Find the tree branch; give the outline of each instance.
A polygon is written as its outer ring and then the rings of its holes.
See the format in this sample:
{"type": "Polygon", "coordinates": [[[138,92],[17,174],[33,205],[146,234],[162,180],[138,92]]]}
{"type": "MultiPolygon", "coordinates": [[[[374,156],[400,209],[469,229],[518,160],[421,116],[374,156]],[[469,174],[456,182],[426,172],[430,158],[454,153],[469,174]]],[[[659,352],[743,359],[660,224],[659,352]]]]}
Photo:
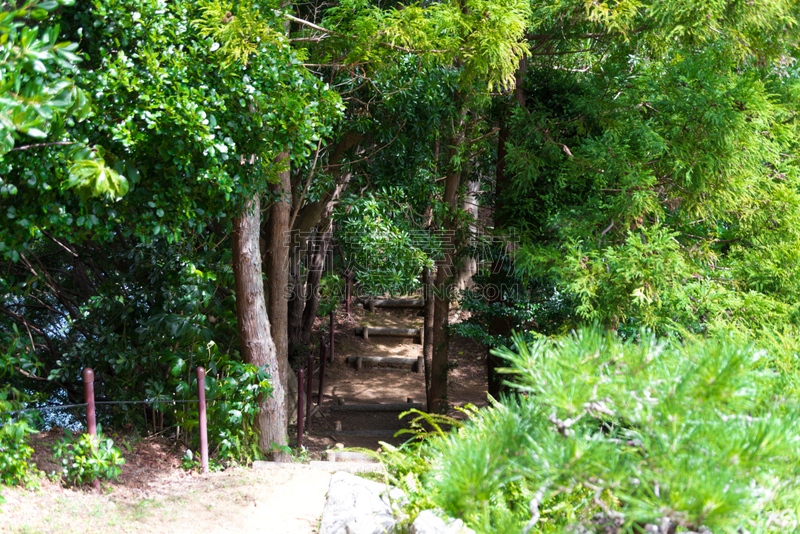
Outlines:
{"type": "Polygon", "coordinates": [[[31,149],[52,146],[66,146],[76,144],[78,143],[74,142],[60,141],[58,142],[40,143],[36,144],[26,145],[10,149],[10,151],[19,151],[31,149]]]}

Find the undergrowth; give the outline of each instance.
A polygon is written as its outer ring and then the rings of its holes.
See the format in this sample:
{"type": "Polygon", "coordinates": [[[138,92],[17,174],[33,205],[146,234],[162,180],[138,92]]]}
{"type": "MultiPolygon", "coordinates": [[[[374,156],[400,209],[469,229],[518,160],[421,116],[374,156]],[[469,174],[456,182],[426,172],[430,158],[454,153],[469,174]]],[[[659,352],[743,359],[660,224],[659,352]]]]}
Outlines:
{"type": "Polygon", "coordinates": [[[527,342],[517,336],[514,349],[502,349],[499,355],[511,363],[506,372],[514,394],[493,402],[487,409],[471,410],[467,423],[419,413],[418,437],[397,449],[386,444],[380,457],[388,470],[387,482],[404,490],[411,501],[406,510],[411,520],[423,509],[438,508],[480,533],[557,532],[656,532],[661,534],[709,529],[715,533],[780,532],[796,529],[799,523],[800,410],[793,395],[787,395],[787,373],[771,363],[777,357],[731,338],[677,342],[661,340],[644,331],[627,342],[601,330],[585,330],[557,340],[527,342]],[[441,428],[445,421],[454,426],[449,432],[441,428]]]}

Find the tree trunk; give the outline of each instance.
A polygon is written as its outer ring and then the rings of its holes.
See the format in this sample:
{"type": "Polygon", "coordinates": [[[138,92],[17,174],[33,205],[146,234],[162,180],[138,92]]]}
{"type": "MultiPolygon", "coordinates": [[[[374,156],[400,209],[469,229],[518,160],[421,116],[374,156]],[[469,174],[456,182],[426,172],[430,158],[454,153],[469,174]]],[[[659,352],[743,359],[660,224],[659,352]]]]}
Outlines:
{"type": "MultiPolygon", "coordinates": [[[[505,192],[506,174],[506,166],[505,159],[507,152],[506,144],[509,136],[508,114],[506,114],[501,118],[502,122],[498,139],[498,152],[496,166],[495,199],[494,210],[494,223],[496,228],[501,227],[502,223],[498,219],[498,211],[502,209],[502,200],[505,192]]],[[[491,354],[491,350],[496,347],[488,346],[487,351],[487,364],[488,394],[497,399],[502,389],[502,378],[496,370],[504,366],[501,358],[491,354]]],[[[506,275],[502,272],[502,266],[505,258],[501,257],[493,262],[490,278],[490,284],[499,290],[490,293],[491,297],[487,300],[490,305],[497,304],[503,300],[499,289],[505,287],[506,275]]],[[[488,326],[488,333],[492,336],[506,336],[510,334],[510,326],[507,320],[495,312],[488,326]]]]}
{"type": "Polygon", "coordinates": [[[424,321],[423,354],[426,395],[426,403],[427,409],[430,413],[433,403],[431,396],[431,370],[433,351],[433,335],[434,313],[433,288],[433,279],[430,268],[424,266],[422,276],[424,296],[424,321]]]}
{"type": "Polygon", "coordinates": [[[293,238],[292,243],[293,250],[296,248],[302,252],[290,254],[289,292],[288,313],[288,339],[290,350],[295,350],[295,347],[302,344],[302,328],[303,314],[306,303],[305,285],[303,279],[303,259],[306,255],[308,249],[306,236],[297,236],[297,240],[293,238]]]}
{"type": "MultiPolygon", "coordinates": [[[[477,234],[477,223],[479,212],[479,196],[481,183],[479,178],[466,181],[466,190],[460,206],[466,212],[477,222],[469,225],[469,240],[473,247],[477,234]]],[[[464,256],[460,262],[456,281],[456,285],[459,290],[467,289],[472,286],[472,278],[477,272],[477,259],[473,256],[464,256]]]]}
{"type": "MultiPolygon", "coordinates": [[[[510,133],[509,114],[508,110],[501,118],[497,152],[494,211],[493,215],[495,228],[503,228],[507,222],[502,217],[503,204],[507,190],[508,177],[506,166],[507,144],[510,133]]],[[[502,359],[491,354],[492,347],[487,347],[487,364],[488,394],[497,399],[504,389],[502,376],[496,370],[507,365],[502,359]]],[[[493,264],[489,283],[498,289],[492,293],[492,298],[488,299],[488,304],[493,305],[504,302],[504,297],[499,290],[507,285],[507,274],[501,271],[508,258],[500,256],[493,264]]],[[[488,326],[488,333],[492,336],[510,336],[513,324],[509,318],[495,313],[488,326]]],[[[515,92],[515,99],[518,105],[524,107],[526,99],[524,87],[524,80],[527,67],[526,59],[522,58],[516,77],[515,92]]]]}
{"type": "MultiPolygon", "coordinates": [[[[293,184],[294,191],[293,206],[294,214],[291,219],[292,242],[287,265],[296,266],[305,255],[308,248],[308,236],[331,209],[331,203],[337,200],[344,192],[353,172],[342,172],[343,167],[339,162],[344,160],[347,153],[358,145],[364,134],[359,133],[348,133],[343,135],[337,143],[329,147],[330,154],[327,167],[323,167],[323,172],[330,173],[336,185],[317,200],[309,201],[305,194],[310,182],[305,184],[297,183],[293,184]]],[[[294,302],[297,306],[292,306],[289,312],[288,323],[289,344],[306,344],[305,309],[309,304],[304,300],[294,302]]],[[[297,281],[298,288],[303,291],[302,279],[297,281]]],[[[312,294],[310,303],[315,298],[312,294]]],[[[312,306],[319,304],[317,300],[312,306]]]]}
{"type": "MultiPolygon", "coordinates": [[[[453,240],[458,218],[452,212],[444,217],[440,227],[444,232],[443,239],[445,246],[442,258],[437,262],[436,283],[434,294],[434,313],[433,336],[434,344],[431,369],[431,404],[427,409],[434,413],[446,413],[448,407],[447,396],[447,388],[449,333],[448,329],[450,298],[452,290],[453,272],[453,249],[455,243],[448,243],[448,238],[453,240]]],[[[460,110],[458,119],[454,121],[448,152],[448,169],[445,181],[445,191],[443,200],[451,212],[458,207],[458,190],[460,183],[461,173],[454,162],[464,141],[464,125],[466,113],[465,96],[460,90],[456,95],[460,110]]]]}
{"type": "MultiPolygon", "coordinates": [[[[291,185],[287,153],[280,153],[276,159],[287,167],[278,174],[279,182],[273,186],[272,190],[279,195],[279,200],[270,207],[269,218],[266,225],[267,241],[267,248],[261,252],[265,266],[268,288],[267,307],[269,319],[271,323],[271,335],[276,347],[281,383],[284,391],[289,391],[292,382],[296,382],[296,378],[288,376],[291,372],[288,360],[288,302],[287,298],[289,249],[289,224],[291,208],[291,185]]],[[[287,413],[285,418],[286,424],[292,419],[294,402],[286,402],[287,413]]]]}
{"type": "Polygon", "coordinates": [[[326,266],[325,262],[327,255],[331,238],[331,228],[330,219],[321,224],[311,250],[308,271],[306,290],[306,304],[303,313],[301,339],[301,343],[306,344],[310,343],[311,334],[319,306],[320,292],[320,282],[326,266]]]}
{"type": "Polygon", "coordinates": [[[252,199],[246,203],[239,217],[233,219],[232,245],[234,282],[235,286],[237,322],[242,357],[245,362],[257,366],[265,366],[272,379],[273,395],[259,400],[259,412],[256,417],[255,425],[259,433],[259,448],[277,460],[284,460],[285,453],[273,451],[274,445],[281,446],[287,445],[284,387],[280,377],[278,354],[270,332],[270,325],[263,293],[263,280],[259,247],[260,213],[260,198],[255,194],[252,199]]]}

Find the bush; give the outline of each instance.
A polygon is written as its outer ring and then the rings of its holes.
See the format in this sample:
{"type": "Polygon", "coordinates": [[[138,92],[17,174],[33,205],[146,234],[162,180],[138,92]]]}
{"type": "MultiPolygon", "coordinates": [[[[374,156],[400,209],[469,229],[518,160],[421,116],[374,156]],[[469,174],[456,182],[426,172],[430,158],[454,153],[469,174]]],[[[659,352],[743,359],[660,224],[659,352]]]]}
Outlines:
{"type": "Polygon", "coordinates": [[[784,532],[799,524],[797,466],[800,461],[800,411],[794,396],[786,394],[787,377],[763,365],[767,353],[726,340],[706,340],[678,345],[640,332],[637,342],[624,342],[604,331],[586,330],[559,340],[525,343],[517,336],[514,351],[505,348],[500,355],[512,363],[508,373],[517,395],[478,412],[464,427],[405,453],[427,461],[398,460],[396,451],[387,456],[392,480],[410,491],[411,500],[444,509],[449,515],[461,518],[478,532],[657,532],[661,534],[708,529],[714,532],[784,532]]]}
{"type": "Polygon", "coordinates": [[[103,438],[101,434],[96,438],[90,434],[83,434],[76,439],[67,429],[67,437],[60,440],[53,446],[54,458],[61,458],[62,468],[62,476],[68,483],[76,485],[89,483],[96,479],[115,479],[120,473],[120,467],[126,462],[117,448],[113,446],[113,440],[109,438],[103,438]]]}
{"type": "Polygon", "coordinates": [[[31,467],[29,463],[33,450],[26,442],[26,438],[29,434],[36,433],[25,421],[6,423],[0,429],[0,483],[11,485],[30,485],[35,482],[37,470],[31,467]]]}
{"type": "MultiPolygon", "coordinates": [[[[259,398],[272,395],[272,387],[266,366],[257,367],[232,360],[227,354],[218,354],[214,345],[214,354],[218,362],[210,361],[208,371],[205,381],[207,399],[220,399],[215,401],[209,401],[206,408],[209,433],[209,453],[216,456],[219,461],[245,463],[262,458],[258,445],[258,432],[255,426],[255,418],[259,410],[259,398]]],[[[199,425],[196,404],[191,404],[175,410],[175,415],[185,434],[192,436],[189,446],[197,451],[199,445],[199,433],[195,432],[199,425]]],[[[194,376],[190,382],[182,384],[178,393],[188,398],[192,397],[197,386],[194,376]]]]}

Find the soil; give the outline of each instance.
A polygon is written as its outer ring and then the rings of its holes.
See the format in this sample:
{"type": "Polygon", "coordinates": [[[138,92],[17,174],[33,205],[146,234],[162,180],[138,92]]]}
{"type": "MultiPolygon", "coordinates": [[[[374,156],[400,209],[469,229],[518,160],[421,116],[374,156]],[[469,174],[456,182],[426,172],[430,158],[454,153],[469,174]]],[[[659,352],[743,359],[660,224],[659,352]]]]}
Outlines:
{"type": "MultiPolygon", "coordinates": [[[[280,470],[252,470],[241,466],[203,475],[181,469],[182,447],[162,436],[141,437],[131,434],[111,434],[126,460],[118,480],[104,484],[101,493],[85,488],[69,488],[43,477],[40,489],[1,488],[7,503],[0,505],[0,532],[26,533],[49,532],[63,534],[96,530],[114,533],[264,532],[274,534],[309,534],[317,532],[331,473],[299,466],[280,470]]],[[[391,435],[409,425],[411,417],[399,419],[400,412],[339,412],[334,406],[358,404],[425,403],[424,374],[405,369],[364,367],[360,372],[345,363],[347,355],[417,358],[422,352],[421,344],[412,339],[371,336],[368,341],[354,334],[353,329],[361,325],[411,328],[423,325],[417,309],[378,309],[374,314],[354,304],[348,318],[342,305],[336,319],[334,361],[327,366],[321,406],[304,438],[305,451],[298,460],[324,459],[326,449],[346,447],[378,450],[383,442],[398,446],[409,437],[391,435]],[[335,433],[337,420],[344,432],[383,431],[388,435],[374,436],[343,435],[335,433]]],[[[470,340],[456,337],[450,343],[450,360],[453,364],[448,385],[452,417],[465,417],[457,408],[467,405],[486,406],[486,385],[485,350],[470,340]]],[[[65,434],[59,428],[33,436],[34,464],[47,475],[60,467],[52,458],[51,445],[65,434]]],[[[290,426],[290,444],[296,445],[296,426],[290,426]]],[[[463,318],[456,309],[451,317],[451,323],[463,318]]],[[[318,339],[319,320],[312,339],[318,339]]],[[[314,399],[319,384],[314,380],[314,399]]]]}

